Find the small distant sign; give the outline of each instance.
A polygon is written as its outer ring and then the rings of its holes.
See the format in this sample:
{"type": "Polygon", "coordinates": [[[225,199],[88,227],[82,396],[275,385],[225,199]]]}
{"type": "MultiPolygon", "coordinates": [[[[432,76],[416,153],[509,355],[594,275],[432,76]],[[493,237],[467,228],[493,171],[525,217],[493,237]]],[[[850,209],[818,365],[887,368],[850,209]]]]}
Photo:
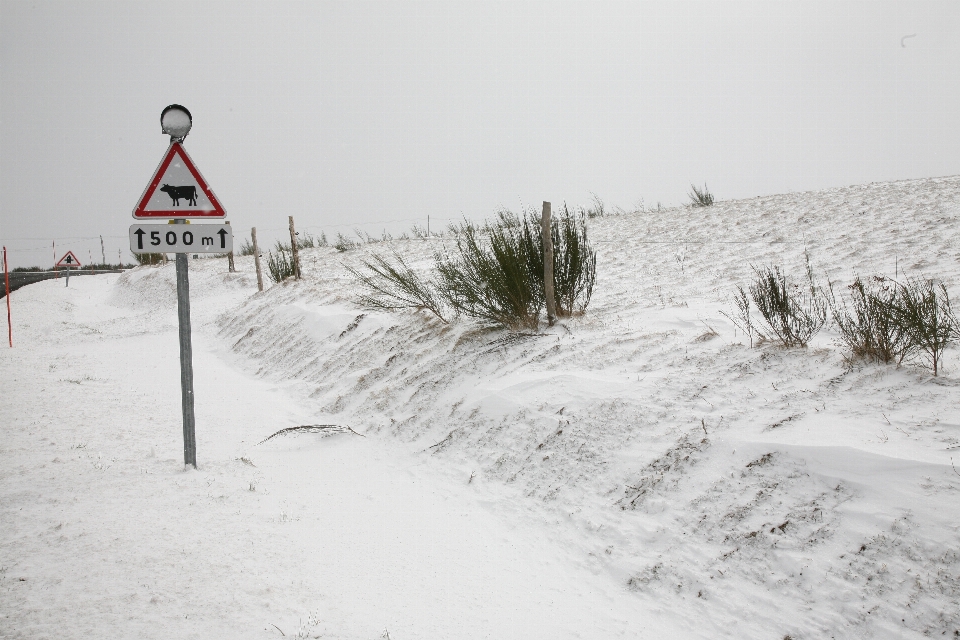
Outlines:
{"type": "Polygon", "coordinates": [[[57,267],[64,267],[68,268],[73,267],[81,268],[81,263],[72,252],[73,251],[69,251],[54,265],[57,267]]]}
{"type": "Polygon", "coordinates": [[[133,212],[134,219],[197,218],[224,218],[226,213],[180,142],[172,142],[133,212]]]}
{"type": "Polygon", "coordinates": [[[229,253],[233,251],[233,239],[230,224],[199,224],[195,225],[179,224],[133,224],[129,230],[129,234],[131,251],[136,254],[151,253],[229,253]]]}

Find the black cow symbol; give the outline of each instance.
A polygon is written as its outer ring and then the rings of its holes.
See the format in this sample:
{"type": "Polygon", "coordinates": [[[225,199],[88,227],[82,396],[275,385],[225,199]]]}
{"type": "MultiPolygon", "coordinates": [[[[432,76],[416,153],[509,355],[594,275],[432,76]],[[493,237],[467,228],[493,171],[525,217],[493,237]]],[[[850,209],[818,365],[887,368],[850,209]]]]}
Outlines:
{"type": "Polygon", "coordinates": [[[159,190],[165,192],[171,197],[173,206],[179,206],[181,197],[187,199],[189,205],[196,206],[197,202],[196,186],[172,186],[165,184],[159,190]]]}

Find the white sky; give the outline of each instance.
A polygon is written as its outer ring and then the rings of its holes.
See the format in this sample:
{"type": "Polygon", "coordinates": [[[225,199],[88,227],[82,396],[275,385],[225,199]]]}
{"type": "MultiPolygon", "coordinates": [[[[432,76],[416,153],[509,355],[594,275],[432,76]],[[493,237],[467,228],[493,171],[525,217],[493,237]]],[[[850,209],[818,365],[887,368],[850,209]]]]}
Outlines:
{"type": "Polygon", "coordinates": [[[108,260],[129,259],[127,235],[132,210],[168,145],[158,125],[161,109],[172,102],[186,105],[195,119],[186,147],[230,215],[239,242],[252,225],[266,238],[279,237],[290,214],[308,232],[401,231],[431,216],[433,225],[541,202],[588,204],[594,192],[610,207],[684,203],[692,182],[707,185],[719,200],[859,183],[960,173],[960,2],[508,2],[180,3],[0,2],[0,239],[10,250],[11,266],[53,263],[50,243],[99,259],[99,234],[104,236],[108,260]]]}

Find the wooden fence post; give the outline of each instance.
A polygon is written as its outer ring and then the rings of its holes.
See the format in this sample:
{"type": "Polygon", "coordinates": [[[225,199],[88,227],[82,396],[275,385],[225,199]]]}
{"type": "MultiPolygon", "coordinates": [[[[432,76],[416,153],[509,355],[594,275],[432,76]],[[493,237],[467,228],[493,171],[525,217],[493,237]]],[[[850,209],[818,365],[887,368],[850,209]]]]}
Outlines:
{"type": "Polygon", "coordinates": [[[293,216],[289,216],[289,229],[291,241],[291,246],[294,270],[294,275],[296,280],[301,279],[301,273],[299,260],[298,247],[293,216]]]}
{"type": "Polygon", "coordinates": [[[554,283],[554,251],[552,239],[551,208],[551,202],[543,202],[541,225],[544,256],[544,290],[545,294],[548,325],[553,326],[556,319],[556,313],[554,283]]]}
{"type": "MultiPolygon", "coordinates": [[[[236,272],[234,260],[234,255],[232,251],[227,254],[228,260],[228,273],[234,273],[236,272]]],[[[224,223],[230,227],[230,222],[227,220],[225,220],[224,223]]]]}
{"type": "Polygon", "coordinates": [[[260,257],[255,227],[253,227],[251,231],[257,280],[258,289],[261,293],[263,290],[263,284],[261,266],[260,257]]]}
{"type": "Polygon", "coordinates": [[[4,283],[4,288],[7,308],[8,330],[9,347],[12,348],[12,334],[11,311],[11,294],[9,282],[9,276],[6,247],[4,245],[3,250],[3,265],[5,282],[4,283]]]}

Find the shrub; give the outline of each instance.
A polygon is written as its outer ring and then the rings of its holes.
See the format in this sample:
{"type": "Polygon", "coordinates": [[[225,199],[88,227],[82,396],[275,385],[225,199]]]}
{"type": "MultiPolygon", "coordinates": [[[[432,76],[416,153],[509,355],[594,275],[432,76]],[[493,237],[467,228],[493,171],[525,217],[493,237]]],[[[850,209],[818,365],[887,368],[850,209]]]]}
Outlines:
{"type": "Polygon", "coordinates": [[[297,231],[298,236],[297,241],[298,249],[312,248],[316,248],[318,246],[323,246],[318,244],[318,239],[305,231],[302,237],[297,231]]]}
{"type": "MultiPolygon", "coordinates": [[[[596,252],[589,243],[587,235],[586,220],[582,212],[573,215],[564,204],[563,215],[552,218],[551,232],[554,248],[554,285],[557,313],[559,317],[570,316],[584,312],[591,298],[596,275],[596,252]]],[[[530,213],[524,221],[527,228],[535,231],[527,232],[530,258],[530,277],[542,282],[543,271],[542,231],[540,220],[534,213],[530,213]]]]}
{"type": "Polygon", "coordinates": [[[805,290],[796,285],[790,285],[779,267],[754,268],[757,278],[756,282],[749,287],[751,297],[769,330],[784,347],[806,346],[811,338],[821,329],[826,319],[826,304],[823,294],[815,285],[811,266],[807,261],[808,288],[805,290]]]}
{"type": "Polygon", "coordinates": [[[281,247],[276,253],[269,252],[267,263],[270,277],[275,283],[279,283],[288,278],[295,275],[294,266],[292,260],[287,256],[287,252],[281,247]]]}
{"type": "MultiPolygon", "coordinates": [[[[504,209],[498,213],[495,220],[480,227],[467,221],[449,228],[455,238],[455,248],[448,253],[434,254],[436,277],[418,276],[396,252],[392,262],[379,255],[364,264],[366,272],[348,268],[360,281],[368,292],[361,297],[362,304],[382,309],[421,308],[429,310],[445,321],[446,310],[494,324],[514,328],[536,328],[544,305],[542,230],[539,216],[530,211],[522,218],[504,209]]],[[[558,316],[567,316],[584,311],[589,303],[595,279],[596,255],[588,240],[584,213],[573,215],[564,207],[564,215],[553,218],[551,232],[554,244],[554,282],[558,316]]]]}
{"type": "Polygon", "coordinates": [[[587,217],[592,218],[604,216],[606,212],[604,203],[595,193],[591,193],[592,199],[592,206],[587,209],[587,217]]]}
{"type": "Polygon", "coordinates": [[[960,336],[960,327],[952,309],[947,291],[943,283],[921,278],[907,278],[906,283],[898,285],[895,299],[892,306],[892,312],[896,323],[909,339],[909,352],[922,354],[930,360],[934,376],[937,376],[942,354],[947,345],[960,336]]]}
{"type": "Polygon", "coordinates": [[[239,255],[242,256],[250,256],[254,254],[254,248],[252,243],[249,238],[245,238],[243,243],[240,248],[239,255]]]}
{"type": "Polygon", "coordinates": [[[334,248],[339,252],[345,252],[354,248],[358,245],[357,244],[345,237],[340,233],[338,232],[337,236],[337,240],[334,244],[334,248]]]}
{"type": "Polygon", "coordinates": [[[428,237],[426,229],[415,224],[412,228],[411,232],[415,238],[420,239],[424,239],[428,237]]]}
{"type": "Polygon", "coordinates": [[[160,264],[166,261],[165,253],[139,253],[133,255],[139,265],[155,265],[160,264]]]}
{"type": "Polygon", "coordinates": [[[697,207],[706,207],[714,204],[714,196],[710,193],[706,184],[706,183],[701,191],[696,185],[692,184],[690,185],[692,190],[688,195],[691,201],[692,206],[697,207]]]}
{"type": "Polygon", "coordinates": [[[457,256],[436,255],[436,266],[446,301],[458,312],[477,319],[513,328],[536,328],[543,303],[542,275],[538,278],[531,277],[531,255],[530,224],[511,226],[496,223],[490,229],[488,241],[484,243],[476,230],[465,225],[455,239],[457,256]]]}
{"type": "Polygon", "coordinates": [[[732,321],[735,326],[748,336],[751,349],[753,346],[756,329],[752,322],[750,310],[750,299],[747,293],[742,287],[738,286],[738,293],[732,299],[733,304],[736,309],[732,315],[722,311],[720,313],[732,321]]]}
{"type": "Polygon", "coordinates": [[[880,363],[901,362],[910,347],[910,340],[894,312],[897,295],[897,286],[881,276],[874,276],[866,285],[858,276],[848,288],[850,295],[850,306],[841,297],[838,301],[833,295],[832,288],[828,299],[833,319],[843,342],[849,351],[851,359],[866,359],[880,363]]]}
{"type": "Polygon", "coordinates": [[[445,323],[442,298],[438,292],[436,283],[430,279],[422,277],[410,268],[398,253],[394,252],[395,265],[381,255],[374,255],[372,261],[364,261],[364,265],[371,273],[365,273],[350,267],[346,268],[366,287],[368,292],[361,296],[361,303],[370,308],[391,310],[407,308],[425,309],[433,313],[445,323]]]}

